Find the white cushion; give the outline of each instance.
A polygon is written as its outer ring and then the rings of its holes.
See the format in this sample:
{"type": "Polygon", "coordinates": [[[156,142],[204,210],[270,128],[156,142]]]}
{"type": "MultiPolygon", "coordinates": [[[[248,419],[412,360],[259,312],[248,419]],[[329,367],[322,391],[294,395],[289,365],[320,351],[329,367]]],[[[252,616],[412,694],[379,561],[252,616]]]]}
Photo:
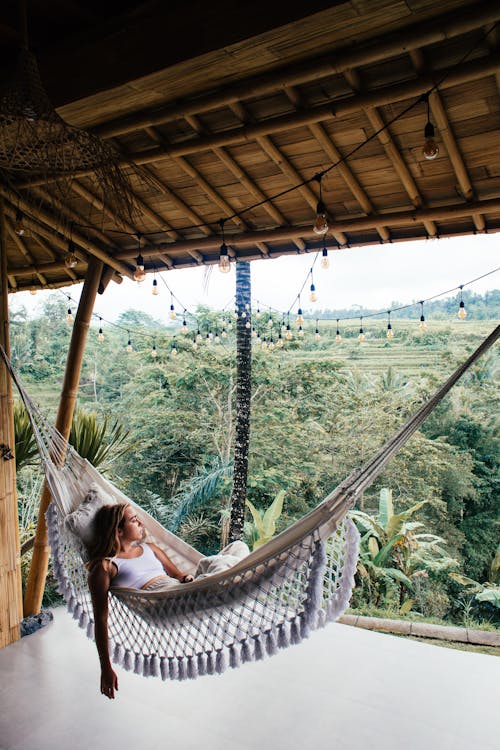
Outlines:
{"type": "Polygon", "coordinates": [[[88,547],[92,543],[94,536],[94,519],[97,512],[103,505],[113,504],[116,502],[111,496],[94,486],[89,489],[87,494],[78,508],[67,516],[65,521],[66,527],[88,547]]]}

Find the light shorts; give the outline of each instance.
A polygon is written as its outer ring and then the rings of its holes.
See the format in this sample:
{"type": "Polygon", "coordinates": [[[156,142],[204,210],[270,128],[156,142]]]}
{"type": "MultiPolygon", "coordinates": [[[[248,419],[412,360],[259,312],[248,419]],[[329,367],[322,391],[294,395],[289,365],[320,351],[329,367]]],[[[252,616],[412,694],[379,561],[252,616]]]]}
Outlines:
{"type": "Polygon", "coordinates": [[[179,585],[180,582],[176,579],[166,575],[153,582],[146,587],[144,587],[140,590],[151,591],[167,591],[175,586],[179,585]]]}

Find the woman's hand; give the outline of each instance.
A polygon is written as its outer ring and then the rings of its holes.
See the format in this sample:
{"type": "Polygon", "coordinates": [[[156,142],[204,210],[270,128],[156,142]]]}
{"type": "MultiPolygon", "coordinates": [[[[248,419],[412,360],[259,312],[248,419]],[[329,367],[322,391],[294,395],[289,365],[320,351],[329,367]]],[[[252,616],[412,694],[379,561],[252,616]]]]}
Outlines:
{"type": "Polygon", "coordinates": [[[193,582],[194,580],[194,576],[190,574],[185,574],[181,579],[181,583],[186,583],[193,582]]]}
{"type": "Polygon", "coordinates": [[[110,665],[101,669],[101,681],[100,685],[101,693],[110,699],[114,699],[115,695],[115,690],[118,691],[118,679],[116,674],[110,665]]]}

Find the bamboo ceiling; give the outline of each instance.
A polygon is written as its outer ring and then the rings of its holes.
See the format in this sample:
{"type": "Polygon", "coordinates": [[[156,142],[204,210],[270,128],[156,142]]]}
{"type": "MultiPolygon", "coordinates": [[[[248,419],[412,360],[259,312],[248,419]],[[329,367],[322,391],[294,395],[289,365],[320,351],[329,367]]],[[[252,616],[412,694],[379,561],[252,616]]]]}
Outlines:
{"type": "MultiPolygon", "coordinates": [[[[171,3],[121,3],[122,15],[103,17],[98,3],[32,2],[45,20],[32,40],[45,87],[60,116],[70,125],[87,129],[116,146],[128,175],[136,209],[132,217],[118,216],[97,194],[91,173],[76,174],[69,200],[62,200],[55,183],[23,176],[0,184],[5,205],[9,291],[68,285],[83,280],[89,256],[97,256],[107,264],[103,282],[133,274],[140,241],[147,272],[218,262],[222,220],[230,257],[251,259],[321,250],[324,240],[311,232],[320,192],[316,174],[324,173],[321,186],[330,226],[325,245],[331,250],[361,245],[500,231],[500,2],[487,0],[352,0],[345,2],[274,3],[268,18],[258,2],[257,20],[247,19],[242,9],[233,17],[226,2],[214,2],[213,16],[197,17],[193,11],[202,4],[187,0],[179,10],[165,10],[171,3]],[[430,162],[422,154],[428,106],[419,98],[427,93],[440,154],[430,162]],[[70,238],[79,261],[72,269],[64,264],[70,238]],[[20,236],[14,231],[19,210],[26,232],[20,236]],[[54,20],[64,43],[54,44],[54,20]],[[169,46],[169,28],[178,42],[169,46]],[[196,26],[192,37],[180,33],[196,26]],[[158,47],[160,28],[164,47],[158,47]]],[[[12,14],[0,19],[0,41],[8,52],[17,39],[12,14]]],[[[8,83],[11,67],[6,54],[0,60],[3,83],[8,83]]]]}

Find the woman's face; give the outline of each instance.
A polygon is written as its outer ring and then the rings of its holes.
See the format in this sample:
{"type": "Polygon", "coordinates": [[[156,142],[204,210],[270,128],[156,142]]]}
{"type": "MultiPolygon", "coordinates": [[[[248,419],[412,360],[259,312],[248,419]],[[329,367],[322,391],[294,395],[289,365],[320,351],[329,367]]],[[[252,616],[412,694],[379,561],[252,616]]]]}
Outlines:
{"type": "Polygon", "coordinates": [[[136,541],[141,541],[144,537],[145,531],[144,527],[135,510],[132,506],[127,506],[124,512],[122,527],[118,530],[122,540],[131,542],[136,541]]]}

